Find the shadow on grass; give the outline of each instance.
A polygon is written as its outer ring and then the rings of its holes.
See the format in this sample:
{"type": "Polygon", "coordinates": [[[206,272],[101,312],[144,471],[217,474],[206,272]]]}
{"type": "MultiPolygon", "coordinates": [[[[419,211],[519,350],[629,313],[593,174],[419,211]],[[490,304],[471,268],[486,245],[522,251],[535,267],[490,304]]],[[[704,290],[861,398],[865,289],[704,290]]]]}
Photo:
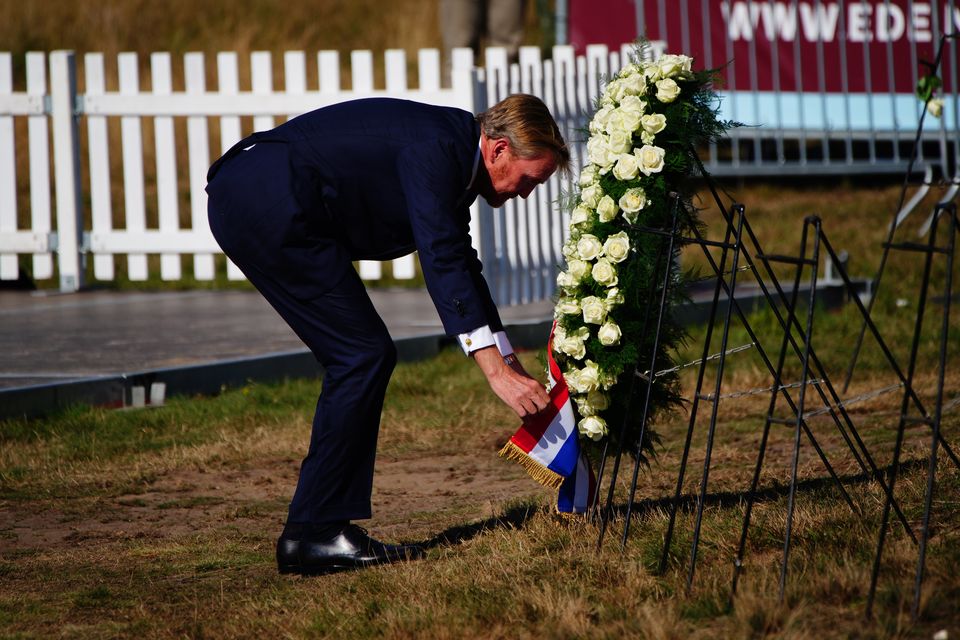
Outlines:
{"type": "MultiPolygon", "coordinates": [[[[543,511],[543,507],[535,505],[521,505],[509,509],[501,515],[470,524],[453,526],[418,544],[426,548],[459,544],[472,539],[486,532],[498,529],[520,529],[539,512],[543,511]]],[[[630,510],[633,518],[641,518],[659,511],[669,511],[673,502],[672,495],[634,502],[630,510]]],[[[704,505],[728,508],[743,504],[749,497],[749,491],[727,491],[707,494],[704,505]]],[[[779,483],[758,489],[754,497],[756,502],[771,502],[786,498],[790,490],[789,484],[779,483]]],[[[836,481],[829,476],[798,481],[797,488],[798,493],[818,492],[835,485],[836,481]]],[[[875,481],[875,476],[863,473],[838,477],[843,486],[857,485],[875,481]]],[[[677,507],[677,512],[690,512],[696,509],[699,495],[689,494],[680,497],[677,507]]],[[[927,460],[915,459],[901,463],[900,474],[916,469],[925,467],[927,460]]],[[[611,516],[623,518],[626,514],[628,505],[624,503],[611,507],[611,516]]],[[[887,479],[890,467],[879,469],[887,479]]]]}
{"type": "MultiPolygon", "coordinates": [[[[745,502],[749,497],[749,491],[727,491],[707,494],[704,501],[705,506],[717,506],[723,508],[734,507],[745,502]]],[[[633,516],[641,517],[659,510],[669,510],[674,501],[672,495],[664,497],[633,502],[630,510],[633,516]]],[[[759,488],[754,495],[754,500],[759,503],[776,501],[785,498],[789,495],[790,485],[786,483],[777,483],[770,486],[759,488]]],[[[797,492],[801,493],[821,491],[836,485],[836,479],[827,476],[797,481],[797,492]]],[[[872,482],[876,482],[876,475],[860,473],[837,477],[844,487],[872,482]]],[[[677,504],[677,512],[687,512],[696,510],[699,497],[696,493],[681,496],[677,504]]],[[[925,468],[927,460],[919,458],[900,463],[899,475],[918,468],[925,468]]],[[[612,505],[611,515],[622,517],[626,515],[628,504],[612,505]]],[[[885,482],[889,478],[891,465],[877,470],[883,475],[885,482]]]]}
{"type": "Polygon", "coordinates": [[[453,526],[445,530],[433,537],[418,544],[426,548],[432,548],[440,546],[460,544],[486,532],[502,528],[517,529],[521,528],[537,513],[543,509],[537,505],[521,505],[509,509],[501,515],[470,524],[453,526]]]}

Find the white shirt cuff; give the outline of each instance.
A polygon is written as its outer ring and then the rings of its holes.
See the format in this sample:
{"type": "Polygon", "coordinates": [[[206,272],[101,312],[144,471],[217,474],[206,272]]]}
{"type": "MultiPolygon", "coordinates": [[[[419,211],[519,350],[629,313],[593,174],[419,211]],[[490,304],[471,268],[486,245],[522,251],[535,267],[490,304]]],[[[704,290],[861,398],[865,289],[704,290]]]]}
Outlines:
{"type": "Polygon", "coordinates": [[[464,353],[469,355],[472,351],[491,346],[496,345],[501,355],[505,356],[513,353],[513,349],[504,331],[492,332],[488,324],[481,327],[471,332],[459,334],[457,338],[464,353]]]}

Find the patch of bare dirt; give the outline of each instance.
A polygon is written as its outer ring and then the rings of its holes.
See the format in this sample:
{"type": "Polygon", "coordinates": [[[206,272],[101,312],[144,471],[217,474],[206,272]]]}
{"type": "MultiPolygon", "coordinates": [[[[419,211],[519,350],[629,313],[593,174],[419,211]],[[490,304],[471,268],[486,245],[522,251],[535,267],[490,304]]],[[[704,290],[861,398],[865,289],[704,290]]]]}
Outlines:
{"type": "MultiPolygon", "coordinates": [[[[38,512],[34,504],[0,503],[0,554],[35,549],[53,550],[110,544],[139,539],[174,539],[228,527],[245,535],[274,537],[280,533],[298,475],[299,461],[275,458],[252,466],[207,469],[185,468],[160,476],[141,493],[60,504],[38,512]]],[[[530,479],[519,467],[484,449],[475,456],[457,455],[378,459],[374,487],[372,520],[363,523],[375,534],[387,538],[420,539],[438,534],[444,528],[497,516],[505,502],[522,497],[549,493],[530,479]]]]}

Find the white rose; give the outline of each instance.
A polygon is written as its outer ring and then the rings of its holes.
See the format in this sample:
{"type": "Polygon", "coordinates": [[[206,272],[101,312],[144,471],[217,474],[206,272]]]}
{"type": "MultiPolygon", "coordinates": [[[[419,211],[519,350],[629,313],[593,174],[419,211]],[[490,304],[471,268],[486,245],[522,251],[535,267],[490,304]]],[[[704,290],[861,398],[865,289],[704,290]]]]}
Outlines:
{"type": "Polygon", "coordinates": [[[576,257],[577,253],[575,240],[572,237],[565,242],[561,248],[562,255],[569,260],[576,257]]]}
{"type": "Polygon", "coordinates": [[[596,410],[589,401],[588,396],[577,395],[573,398],[576,404],[578,413],[582,416],[587,417],[596,415],[596,410]]]}
{"type": "Polygon", "coordinates": [[[580,384],[579,389],[581,393],[588,393],[599,388],[601,375],[597,364],[590,360],[586,360],[584,367],[580,369],[580,373],[579,380],[580,384]]]}
{"type": "Polygon", "coordinates": [[[587,143],[587,154],[590,162],[602,169],[611,166],[615,160],[611,159],[612,153],[609,146],[609,140],[608,136],[601,134],[591,135],[587,143]]]}
{"type": "Polygon", "coordinates": [[[633,149],[632,133],[618,131],[610,136],[608,145],[609,155],[608,160],[611,165],[618,160],[619,154],[628,153],[633,149]]]}
{"type": "Polygon", "coordinates": [[[622,101],[628,97],[635,96],[644,94],[646,90],[646,79],[641,72],[636,72],[622,79],[621,84],[623,95],[619,101],[622,105],[622,101]]]}
{"type": "Polygon", "coordinates": [[[638,159],[639,169],[644,175],[648,176],[654,173],[659,173],[663,168],[665,151],[662,147],[647,145],[643,145],[640,149],[633,151],[638,159]]]}
{"type": "Polygon", "coordinates": [[[615,79],[608,83],[607,87],[605,89],[605,93],[611,97],[615,103],[619,103],[626,94],[627,96],[627,88],[624,83],[624,79],[615,79]]]}
{"type": "Polygon", "coordinates": [[[680,88],[675,81],[669,78],[667,78],[656,82],[657,91],[656,96],[659,101],[663,103],[669,103],[674,101],[680,94],[680,88]]]}
{"type": "Polygon", "coordinates": [[[590,123],[589,129],[591,133],[595,134],[606,129],[608,120],[615,110],[612,106],[605,106],[598,109],[590,123]]]}
{"type": "Polygon", "coordinates": [[[559,314],[566,315],[575,315],[581,312],[579,300],[569,297],[560,297],[557,302],[556,310],[559,314]]]}
{"type": "Polygon", "coordinates": [[[627,78],[633,75],[638,73],[642,73],[641,69],[636,63],[630,62],[623,66],[618,74],[618,78],[627,78]]]}
{"type": "Polygon", "coordinates": [[[642,116],[646,108],[646,104],[640,97],[633,95],[629,95],[624,97],[623,101],[620,104],[619,111],[635,113],[642,116]]]}
{"type": "Polygon", "coordinates": [[[646,207],[647,201],[644,190],[640,187],[628,189],[619,200],[619,206],[625,213],[635,213],[646,207]]]}
{"type": "Polygon", "coordinates": [[[648,61],[643,64],[642,71],[645,78],[650,81],[654,81],[659,79],[659,64],[655,61],[648,61]]]}
{"type": "Polygon", "coordinates": [[[627,133],[622,123],[619,112],[615,109],[607,121],[603,132],[610,136],[616,133],[627,133]]]}
{"type": "Polygon", "coordinates": [[[639,169],[637,157],[632,154],[625,153],[620,155],[616,163],[613,168],[613,174],[618,180],[625,181],[636,179],[639,169]]]}
{"type": "Polygon", "coordinates": [[[618,325],[610,321],[608,321],[602,325],[598,331],[598,336],[601,343],[605,346],[611,346],[620,343],[621,331],[618,325]]]}
{"type": "Polygon", "coordinates": [[[623,294],[618,288],[614,287],[609,289],[607,293],[607,297],[605,301],[605,305],[608,311],[619,305],[623,304],[624,300],[623,294]]]}
{"type": "Polygon", "coordinates": [[[607,311],[603,300],[595,296],[588,296],[579,301],[583,315],[584,322],[591,324],[601,325],[605,319],[607,311]]]}
{"type": "Polygon", "coordinates": [[[582,419],[578,424],[578,428],[580,433],[594,441],[599,441],[607,434],[607,427],[605,421],[601,418],[597,416],[589,416],[582,419]]]}
{"type": "Polygon", "coordinates": [[[628,257],[630,246],[629,238],[626,232],[621,231],[608,237],[604,244],[603,252],[607,259],[614,263],[620,263],[628,257]]]}
{"type": "Polygon", "coordinates": [[[655,114],[650,114],[642,116],[640,119],[644,132],[654,135],[664,130],[666,126],[666,119],[664,115],[659,113],[655,114]]]}
{"type": "Polygon", "coordinates": [[[577,259],[572,259],[568,261],[568,271],[576,283],[580,283],[590,270],[590,264],[584,261],[577,259]]]}
{"type": "Polygon", "coordinates": [[[584,223],[589,221],[592,216],[592,211],[582,205],[577,205],[574,209],[571,214],[570,224],[573,225],[584,223]]]}
{"type": "Polygon", "coordinates": [[[610,403],[608,395],[598,390],[588,392],[587,397],[587,402],[597,411],[602,411],[608,409],[610,403]]]}
{"type": "Polygon", "coordinates": [[[692,59],[687,56],[665,54],[660,57],[657,62],[658,68],[658,75],[662,78],[671,78],[677,76],[682,76],[690,73],[692,66],[692,59]]]}
{"type": "Polygon", "coordinates": [[[563,341],[567,335],[565,330],[562,325],[556,323],[553,333],[552,344],[557,344],[563,341]]]}
{"type": "Polygon", "coordinates": [[[581,203],[586,207],[591,209],[595,208],[603,195],[603,191],[599,184],[594,184],[582,190],[580,195],[581,203]]]}
{"type": "Polygon", "coordinates": [[[581,171],[578,183],[581,188],[585,188],[597,182],[598,178],[596,168],[592,165],[586,165],[581,171]]]}
{"type": "Polygon", "coordinates": [[[559,351],[577,360],[581,360],[586,354],[584,341],[574,336],[566,336],[563,341],[559,344],[559,351]]]}
{"type": "Polygon", "coordinates": [[[622,111],[621,118],[625,130],[632,132],[636,132],[640,128],[641,124],[640,120],[642,114],[636,111],[628,110],[630,111],[622,111]]]}
{"type": "Polygon", "coordinates": [[[599,202],[597,205],[597,213],[601,222],[609,222],[615,219],[618,212],[618,208],[616,203],[610,195],[605,195],[599,202]]]}
{"type": "Polygon", "coordinates": [[[562,271],[557,275],[557,279],[556,279],[558,287],[563,289],[567,289],[575,287],[577,283],[569,272],[562,271]]]}
{"type": "Polygon", "coordinates": [[[574,391],[578,390],[580,383],[580,370],[576,368],[571,368],[563,373],[564,380],[569,388],[574,391]]]}
{"type": "Polygon", "coordinates": [[[609,119],[606,132],[611,135],[620,131],[631,134],[637,130],[640,126],[640,121],[641,113],[630,110],[623,110],[618,108],[609,119]]]}
{"type": "Polygon", "coordinates": [[[943,109],[944,103],[943,99],[939,98],[932,98],[927,104],[927,110],[932,117],[940,118],[943,109]]]}
{"type": "Polygon", "coordinates": [[[611,373],[604,372],[600,377],[600,384],[604,390],[608,390],[615,386],[617,382],[617,376],[611,373]]]}
{"type": "Polygon", "coordinates": [[[578,255],[581,260],[586,260],[591,261],[598,257],[602,251],[602,245],[597,237],[591,234],[583,234],[577,242],[577,249],[578,255]]]}
{"type": "Polygon", "coordinates": [[[616,285],[618,281],[617,271],[613,264],[607,258],[600,258],[593,266],[591,273],[594,280],[599,284],[609,287],[616,285]]]}

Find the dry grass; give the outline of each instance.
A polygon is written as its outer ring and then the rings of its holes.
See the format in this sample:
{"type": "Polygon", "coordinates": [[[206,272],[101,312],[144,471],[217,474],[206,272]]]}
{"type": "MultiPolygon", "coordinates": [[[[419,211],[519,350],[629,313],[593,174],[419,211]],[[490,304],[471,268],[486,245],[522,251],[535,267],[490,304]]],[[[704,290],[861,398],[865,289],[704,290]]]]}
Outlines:
{"type": "Polygon", "coordinates": [[[0,5],[0,38],[6,50],[19,53],[31,50],[73,49],[79,52],[96,51],[110,56],[130,50],[145,55],[155,51],[167,51],[176,54],[192,51],[237,51],[241,56],[255,50],[332,50],[405,48],[409,51],[441,45],[436,10],[438,4],[431,0],[396,0],[387,4],[371,0],[305,0],[293,3],[262,0],[192,2],[188,0],[171,0],[161,3],[138,0],[46,0],[40,3],[26,3],[4,0],[0,5]]]}
{"type": "MultiPolygon", "coordinates": [[[[939,628],[959,629],[957,579],[960,472],[942,458],[921,620],[909,618],[916,552],[896,523],[891,527],[874,620],[863,620],[863,607],[883,495],[874,484],[861,480],[838,438],[823,440],[861,514],[851,513],[805,445],[785,602],[776,599],[785,516],[789,434],[774,436],[753,521],[736,605],[729,607],[729,586],[748,479],[765,402],[722,403],[694,586],[685,593],[695,503],[684,500],[666,574],[656,575],[685,420],[681,414],[662,428],[666,442],[658,462],[641,476],[631,536],[623,555],[618,544],[623,518],[613,520],[603,550],[596,552],[597,528],[582,522],[559,521],[549,513],[548,497],[507,462],[494,460],[496,443],[514,427],[508,411],[487,398],[482,377],[458,354],[449,352],[429,362],[401,366],[388,395],[380,453],[378,494],[390,499],[379,504],[373,526],[393,539],[426,539],[431,551],[425,562],[315,579],[280,578],[272,565],[272,547],[309,427],[307,409],[317,384],[310,381],[244,388],[213,399],[174,400],[164,409],[135,412],[80,410],[44,422],[4,424],[0,441],[0,513],[11,521],[0,531],[0,622],[13,637],[278,637],[503,638],[928,637],[939,628]],[[399,502],[403,468],[410,480],[434,483],[434,468],[449,466],[445,480],[429,491],[420,488],[421,503],[399,502]],[[471,457],[458,457],[448,441],[456,433],[471,457]],[[24,526],[32,526],[37,538],[24,537],[24,526]],[[468,399],[451,408],[450,396],[468,399]]],[[[918,527],[925,476],[922,464],[905,466],[897,492],[912,525],[918,527]]],[[[705,427],[696,433],[688,496],[698,491],[705,427]]],[[[886,461],[893,434],[890,425],[871,431],[873,449],[886,461]]],[[[923,431],[911,430],[907,457],[916,461],[929,439],[923,431]]],[[[949,440],[960,436],[960,420],[952,415],[943,426],[949,440]]],[[[884,412],[885,400],[862,408],[863,416],[884,412]]],[[[528,368],[535,369],[534,354],[524,354],[528,368]]]]}
{"type": "MultiPolygon", "coordinates": [[[[458,354],[446,353],[428,362],[398,368],[384,411],[373,528],[393,540],[424,540],[430,548],[428,561],[318,579],[281,578],[271,557],[307,435],[316,381],[251,386],[211,399],[174,399],[163,409],[123,413],[81,408],[44,421],[0,423],[0,636],[21,638],[200,637],[580,638],[587,637],[701,638],[928,638],[940,628],[960,634],[960,585],[955,572],[960,563],[960,472],[941,454],[921,618],[909,618],[916,551],[896,522],[890,530],[874,619],[862,616],[884,494],[864,478],[831,420],[812,420],[810,425],[861,512],[851,512],[804,441],[785,602],[776,599],[792,448],[790,428],[773,432],[748,542],[745,569],[734,605],[729,605],[729,584],[750,475],[769,397],[764,393],[721,402],[695,579],[689,595],[685,588],[697,491],[701,482],[708,410],[702,406],[667,573],[655,575],[688,421],[682,412],[657,427],[665,440],[659,458],[641,477],[630,537],[622,554],[618,539],[624,520],[614,520],[602,550],[596,551],[597,529],[588,523],[558,520],[550,514],[549,497],[512,465],[494,458],[498,444],[516,427],[510,412],[493,401],[481,376],[458,354]]],[[[33,4],[0,0],[0,38],[12,52],[70,47],[82,52],[157,51],[270,51],[438,46],[434,2],[423,0],[276,3],[266,2],[47,1],[33,4]]],[[[794,252],[803,216],[818,212],[835,247],[850,250],[853,274],[871,275],[897,194],[896,184],[766,184],[731,184],[768,252],[794,252]]],[[[883,333],[903,365],[908,348],[919,270],[915,258],[894,257],[878,308],[883,333]]],[[[850,412],[879,465],[888,465],[900,404],[896,392],[858,405],[850,412]]],[[[929,432],[916,426],[908,431],[898,497],[914,529],[921,515],[929,432]]],[[[849,308],[817,315],[816,345],[832,378],[842,373],[859,320],[849,308]]],[[[770,378],[754,352],[729,359],[724,390],[768,386],[770,378]]],[[[876,347],[868,345],[851,394],[890,384],[892,377],[876,347]]],[[[928,338],[921,344],[919,388],[928,402],[934,385],[936,344],[928,338]]],[[[767,313],[750,318],[770,353],[779,346],[778,326],[767,313]]],[[[954,411],[945,418],[944,435],[953,443],[960,437],[960,420],[954,411]]],[[[697,357],[704,330],[694,328],[684,359],[697,357]]],[[[716,238],[717,213],[707,209],[703,217],[716,238]]],[[[950,371],[947,389],[954,396],[960,380],[950,371]]],[[[621,514],[628,492],[621,484],[617,495],[621,514]]],[[[731,345],[746,340],[742,329],[735,327],[731,345]]],[[[956,318],[948,344],[956,352],[956,318]]],[[[528,369],[537,370],[533,354],[524,355],[528,369]]]]}
{"type": "MultiPolygon", "coordinates": [[[[0,621],[11,637],[268,637],[515,638],[550,637],[749,638],[928,638],[942,627],[960,633],[956,568],[960,562],[960,472],[941,452],[931,540],[920,620],[910,618],[916,551],[897,522],[892,520],[873,620],[862,617],[884,495],[867,481],[830,418],[810,419],[811,428],[859,511],[850,511],[807,440],[803,439],[786,598],[777,600],[793,442],[792,428],[776,428],[771,434],[735,605],[729,606],[731,571],[769,394],[761,392],[720,403],[695,579],[689,595],[685,586],[709,420],[709,405],[701,405],[667,572],[656,575],[688,422],[683,412],[658,425],[664,444],[652,468],[641,472],[630,538],[622,556],[618,545],[623,519],[614,520],[602,551],[595,552],[597,529],[585,523],[557,521],[549,512],[550,496],[494,452],[516,425],[509,412],[491,398],[480,373],[457,353],[446,353],[428,362],[399,367],[384,408],[373,529],[391,540],[426,540],[431,548],[427,562],[312,580],[280,578],[273,567],[273,538],[279,530],[307,435],[316,381],[251,386],[211,399],[173,399],[165,409],[117,413],[83,408],[49,420],[0,425],[0,621]]],[[[795,252],[796,231],[805,214],[824,210],[825,229],[837,247],[849,249],[858,275],[869,274],[896,186],[846,185],[844,190],[758,184],[735,188],[768,252],[795,252]]],[[[904,367],[915,315],[919,265],[897,258],[890,269],[877,311],[883,335],[904,367]]],[[[850,415],[879,467],[889,465],[900,407],[899,392],[851,406],[850,415]]],[[[920,527],[930,431],[916,425],[908,429],[897,496],[913,529],[920,527]]],[[[841,378],[859,320],[849,304],[839,311],[817,311],[814,344],[833,380],[841,378]]],[[[755,349],[729,358],[723,391],[737,391],[771,384],[755,349]]],[[[938,308],[933,304],[920,348],[917,388],[927,404],[935,390],[938,308]]],[[[868,345],[850,393],[855,395],[896,381],[875,346],[868,345]]],[[[768,312],[750,318],[769,354],[775,355],[782,333],[768,312]]],[[[944,435],[952,444],[960,435],[960,417],[955,410],[944,417],[944,435]]],[[[682,360],[699,356],[704,328],[695,326],[682,360]]],[[[627,503],[629,468],[617,488],[618,514],[627,503]]],[[[948,368],[947,398],[955,397],[960,378],[948,368]]],[[[958,319],[954,314],[948,348],[956,352],[958,319]]],[[[683,375],[684,394],[691,394],[695,370],[683,375]]],[[[747,340],[735,323],[731,345],[747,340]]],[[[527,369],[538,370],[535,354],[525,354],[527,369]]],[[[811,391],[807,408],[820,406],[811,391]]],[[[715,232],[715,213],[704,214],[715,232]]],[[[787,375],[798,376],[795,358],[787,375]]]]}

